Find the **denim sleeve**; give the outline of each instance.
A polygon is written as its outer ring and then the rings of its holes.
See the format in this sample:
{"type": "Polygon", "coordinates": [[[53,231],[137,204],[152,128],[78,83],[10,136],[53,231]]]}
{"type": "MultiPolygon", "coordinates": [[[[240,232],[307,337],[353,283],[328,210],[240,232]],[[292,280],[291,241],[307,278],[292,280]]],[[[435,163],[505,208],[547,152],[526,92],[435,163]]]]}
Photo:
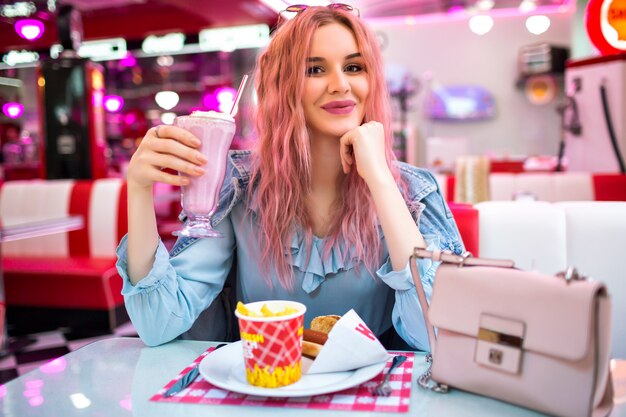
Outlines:
{"type": "MultiPolygon", "coordinates": [[[[399,335],[410,345],[420,350],[426,351],[430,350],[427,331],[421,307],[413,281],[409,264],[401,271],[394,271],[389,260],[377,271],[378,276],[388,285],[395,290],[395,302],[392,314],[392,322],[399,335]]],[[[450,251],[457,254],[464,252],[464,246],[452,214],[439,190],[426,195],[419,203],[425,207],[419,215],[418,222],[419,229],[426,242],[428,250],[438,249],[450,251]]],[[[441,262],[433,262],[428,259],[417,260],[417,267],[428,302],[430,303],[436,271],[441,262]]],[[[430,176],[432,182],[437,183],[430,173],[426,174],[430,176]]]]}
{"type": "Polygon", "coordinates": [[[141,339],[149,346],[159,345],[172,340],[190,328],[200,313],[208,307],[221,291],[232,265],[235,240],[230,218],[226,218],[216,227],[225,237],[199,239],[171,258],[162,242],[159,243],[151,271],[133,287],[127,275],[127,236],[123,238],[116,251],[118,258],[117,269],[123,280],[122,292],[128,313],[141,339]]]}
{"type": "MultiPolygon", "coordinates": [[[[405,268],[400,271],[393,271],[389,258],[386,263],[377,271],[377,275],[388,285],[395,290],[395,302],[392,314],[392,322],[399,335],[410,345],[417,349],[425,351],[430,351],[428,336],[421,308],[408,261],[405,268]]],[[[439,262],[433,262],[429,259],[422,259],[417,262],[417,267],[427,299],[430,302],[435,274],[439,262]]],[[[424,237],[427,243],[427,249],[432,250],[439,246],[437,237],[424,237]]]]}

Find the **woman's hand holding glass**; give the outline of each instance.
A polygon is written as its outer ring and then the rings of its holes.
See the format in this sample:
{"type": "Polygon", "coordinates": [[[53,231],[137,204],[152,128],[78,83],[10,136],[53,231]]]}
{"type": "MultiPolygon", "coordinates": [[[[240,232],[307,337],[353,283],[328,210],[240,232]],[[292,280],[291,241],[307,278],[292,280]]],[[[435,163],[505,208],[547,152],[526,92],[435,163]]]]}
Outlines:
{"type": "Polygon", "coordinates": [[[187,174],[194,177],[202,175],[204,171],[203,165],[207,163],[207,158],[199,151],[200,141],[193,135],[187,131],[175,126],[162,125],[149,129],[133,156],[128,167],[127,180],[130,184],[143,187],[150,187],[156,182],[162,182],[177,186],[189,185],[189,178],[181,175],[168,173],[165,169],[169,169],[187,174]]]}
{"type": "Polygon", "coordinates": [[[343,171],[348,174],[355,165],[358,174],[369,186],[374,181],[385,180],[391,177],[391,173],[386,161],[384,129],[381,123],[374,121],[370,121],[359,126],[345,133],[340,139],[340,152],[343,171]]]}

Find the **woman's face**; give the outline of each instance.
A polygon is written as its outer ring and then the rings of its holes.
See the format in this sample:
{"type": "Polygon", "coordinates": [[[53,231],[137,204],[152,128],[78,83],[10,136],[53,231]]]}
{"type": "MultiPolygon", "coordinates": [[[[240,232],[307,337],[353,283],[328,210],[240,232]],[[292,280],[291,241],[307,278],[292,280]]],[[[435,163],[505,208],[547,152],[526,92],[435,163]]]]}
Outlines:
{"type": "Polygon", "coordinates": [[[369,92],[369,83],[363,58],[360,54],[353,33],[343,25],[337,23],[333,23],[316,29],[311,42],[310,55],[307,59],[307,71],[302,102],[307,125],[313,135],[323,135],[340,137],[348,131],[362,124],[365,111],[365,105],[369,92]]]}

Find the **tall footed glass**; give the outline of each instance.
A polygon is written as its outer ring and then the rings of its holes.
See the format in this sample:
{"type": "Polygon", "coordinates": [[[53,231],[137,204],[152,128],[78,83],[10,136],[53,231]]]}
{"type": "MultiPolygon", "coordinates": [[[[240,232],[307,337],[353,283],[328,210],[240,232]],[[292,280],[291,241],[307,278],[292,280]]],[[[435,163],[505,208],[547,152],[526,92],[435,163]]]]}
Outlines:
{"type": "Polygon", "coordinates": [[[219,195],[224,179],[226,168],[228,152],[234,136],[236,124],[233,118],[227,114],[210,111],[208,112],[194,112],[190,115],[177,117],[174,122],[176,126],[188,131],[200,140],[201,144],[199,149],[208,161],[203,167],[206,171],[202,176],[196,177],[189,176],[190,181],[188,185],[182,187],[182,207],[187,219],[182,229],[173,232],[174,236],[197,237],[201,238],[210,237],[222,237],[221,233],[212,227],[211,220],[219,201],[219,195]]]}

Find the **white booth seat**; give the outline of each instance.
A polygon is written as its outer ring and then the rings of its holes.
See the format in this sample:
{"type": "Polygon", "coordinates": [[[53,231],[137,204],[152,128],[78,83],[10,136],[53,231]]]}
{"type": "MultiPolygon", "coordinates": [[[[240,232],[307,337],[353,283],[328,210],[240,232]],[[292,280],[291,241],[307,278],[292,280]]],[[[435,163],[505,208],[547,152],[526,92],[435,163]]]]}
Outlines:
{"type": "Polygon", "coordinates": [[[488,201],[474,205],[479,212],[479,254],[485,258],[502,258],[514,260],[517,267],[526,270],[534,270],[548,274],[554,274],[571,266],[576,267],[580,273],[605,283],[612,298],[613,317],[612,330],[613,334],[612,351],[613,357],[626,359],[626,327],[618,324],[626,314],[626,269],[623,263],[626,245],[626,202],[556,202],[488,201]]]}
{"type": "Polygon", "coordinates": [[[445,199],[446,198],[448,194],[448,176],[444,174],[436,173],[432,173],[437,182],[438,185],[442,195],[445,199]]]}
{"type": "Polygon", "coordinates": [[[490,201],[476,204],[474,207],[479,211],[479,252],[481,257],[514,259],[517,267],[527,270],[535,270],[552,274],[562,270],[567,266],[566,239],[566,223],[565,214],[562,210],[550,203],[544,202],[536,202],[490,201]]]}
{"type": "Polygon", "coordinates": [[[489,175],[490,200],[501,201],[513,200],[518,193],[533,195],[537,200],[550,202],[565,201],[594,201],[594,193],[593,179],[590,173],[493,173],[489,175]]]}

